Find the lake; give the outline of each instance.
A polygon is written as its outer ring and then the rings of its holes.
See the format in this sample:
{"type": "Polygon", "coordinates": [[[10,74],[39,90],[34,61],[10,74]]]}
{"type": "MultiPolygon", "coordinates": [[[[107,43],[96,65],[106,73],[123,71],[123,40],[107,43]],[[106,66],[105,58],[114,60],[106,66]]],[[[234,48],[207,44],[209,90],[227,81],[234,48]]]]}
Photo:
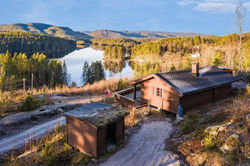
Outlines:
{"type": "Polygon", "coordinates": [[[81,86],[83,84],[81,80],[82,68],[85,61],[86,61],[90,64],[97,61],[101,61],[104,68],[105,78],[108,79],[114,77],[118,78],[123,77],[127,77],[132,78],[133,76],[133,71],[128,62],[127,61],[123,63],[107,62],[104,61],[103,58],[104,51],[100,50],[97,50],[90,47],[89,47],[81,49],[77,50],[76,50],[66,55],[62,58],[59,59],[63,62],[65,60],[67,66],[68,72],[70,75],[70,81],[71,79],[70,85],[72,81],[76,82],[77,86],[81,86]]]}

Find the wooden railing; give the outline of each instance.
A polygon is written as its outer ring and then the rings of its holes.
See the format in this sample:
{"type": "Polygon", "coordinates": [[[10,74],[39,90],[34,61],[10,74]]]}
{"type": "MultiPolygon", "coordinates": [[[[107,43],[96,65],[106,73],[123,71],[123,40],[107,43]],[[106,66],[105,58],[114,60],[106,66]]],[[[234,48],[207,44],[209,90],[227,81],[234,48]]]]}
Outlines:
{"type": "MultiPolygon", "coordinates": [[[[129,108],[133,108],[136,107],[136,100],[132,99],[134,98],[130,98],[124,95],[128,94],[133,93],[133,88],[127,88],[129,89],[125,89],[114,93],[114,96],[115,102],[119,103],[121,106],[129,108]]],[[[140,90],[140,87],[137,87],[136,89],[137,91],[140,90]]]]}

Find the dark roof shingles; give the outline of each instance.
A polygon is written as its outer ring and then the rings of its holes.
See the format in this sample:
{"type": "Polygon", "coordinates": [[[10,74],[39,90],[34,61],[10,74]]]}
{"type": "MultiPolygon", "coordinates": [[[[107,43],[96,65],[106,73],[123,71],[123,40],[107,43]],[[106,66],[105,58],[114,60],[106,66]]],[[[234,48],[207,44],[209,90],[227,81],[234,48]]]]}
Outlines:
{"type": "Polygon", "coordinates": [[[199,91],[226,84],[236,81],[238,78],[233,76],[227,72],[215,66],[206,66],[199,69],[200,76],[198,77],[197,77],[191,73],[191,70],[186,70],[176,71],[164,73],[157,73],[155,74],[173,87],[173,88],[183,95],[196,92],[197,91],[199,91]]]}

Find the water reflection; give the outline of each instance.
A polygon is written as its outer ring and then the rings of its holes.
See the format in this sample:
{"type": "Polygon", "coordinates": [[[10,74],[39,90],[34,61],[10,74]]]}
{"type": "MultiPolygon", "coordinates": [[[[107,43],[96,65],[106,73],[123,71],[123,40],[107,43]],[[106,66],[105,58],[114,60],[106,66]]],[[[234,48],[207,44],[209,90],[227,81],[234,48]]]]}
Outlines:
{"type": "Polygon", "coordinates": [[[103,57],[104,51],[98,50],[89,47],[81,49],[77,50],[76,50],[68,54],[59,60],[61,60],[61,61],[65,60],[68,70],[68,71],[71,76],[71,83],[72,81],[76,82],[77,86],[83,85],[82,84],[81,77],[83,64],[86,61],[90,64],[97,61],[101,61],[104,68],[105,78],[108,79],[114,77],[118,77],[116,78],[123,77],[133,77],[133,71],[128,62],[114,62],[108,61],[110,62],[105,62],[103,61],[103,57]]]}
{"type": "Polygon", "coordinates": [[[125,62],[123,61],[118,62],[112,61],[105,61],[103,62],[105,70],[111,71],[115,74],[122,72],[123,68],[125,68],[125,62]]]}
{"type": "Polygon", "coordinates": [[[141,62],[131,62],[131,68],[132,68],[134,73],[133,74],[133,78],[136,79],[150,74],[160,72],[160,64],[158,63],[145,62],[139,63],[141,62]]]}

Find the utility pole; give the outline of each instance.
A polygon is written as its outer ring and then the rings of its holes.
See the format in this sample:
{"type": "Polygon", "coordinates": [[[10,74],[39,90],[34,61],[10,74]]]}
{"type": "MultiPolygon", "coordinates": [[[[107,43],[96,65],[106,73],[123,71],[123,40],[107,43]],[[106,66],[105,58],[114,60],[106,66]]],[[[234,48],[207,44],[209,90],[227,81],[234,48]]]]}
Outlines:
{"type": "Polygon", "coordinates": [[[32,72],[31,77],[31,90],[33,90],[33,84],[34,78],[34,74],[32,72]]]}
{"type": "Polygon", "coordinates": [[[27,79],[23,78],[23,91],[27,90],[26,89],[25,84],[26,80],[27,79]]]}

